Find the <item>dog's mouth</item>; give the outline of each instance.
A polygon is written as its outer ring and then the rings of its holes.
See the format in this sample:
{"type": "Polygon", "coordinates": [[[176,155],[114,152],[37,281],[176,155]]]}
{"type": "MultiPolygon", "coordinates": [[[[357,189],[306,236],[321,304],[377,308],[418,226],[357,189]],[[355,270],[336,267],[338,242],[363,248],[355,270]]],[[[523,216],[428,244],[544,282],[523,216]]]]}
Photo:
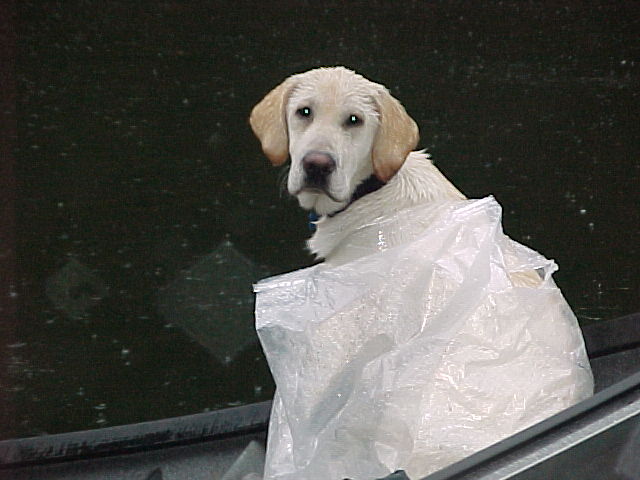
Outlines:
{"type": "Polygon", "coordinates": [[[352,203],[369,194],[374,192],[383,187],[387,183],[382,181],[372,174],[361,182],[348,199],[340,199],[323,188],[315,186],[304,186],[292,195],[297,197],[302,207],[309,210],[313,210],[322,215],[333,216],[346,210],[352,203]],[[314,199],[310,199],[303,193],[308,193],[316,195],[323,195],[334,202],[331,206],[322,201],[322,197],[317,197],[314,199]]]}
{"type": "Polygon", "coordinates": [[[338,198],[331,192],[325,188],[316,186],[305,186],[291,194],[296,197],[302,193],[307,193],[319,195],[325,195],[334,202],[339,203],[343,203],[348,200],[338,198]]]}

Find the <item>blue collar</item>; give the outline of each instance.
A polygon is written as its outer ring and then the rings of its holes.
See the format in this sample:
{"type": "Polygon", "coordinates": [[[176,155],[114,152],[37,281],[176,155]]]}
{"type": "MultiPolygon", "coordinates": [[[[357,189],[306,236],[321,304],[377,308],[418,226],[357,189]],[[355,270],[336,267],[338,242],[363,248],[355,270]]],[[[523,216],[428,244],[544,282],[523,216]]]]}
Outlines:
{"type": "MultiPolygon", "coordinates": [[[[353,203],[362,197],[379,189],[385,185],[386,183],[378,179],[375,175],[371,175],[360,183],[356,188],[348,204],[340,210],[331,213],[326,216],[333,217],[344,211],[353,203]]],[[[309,230],[314,233],[316,229],[315,223],[322,217],[312,210],[310,211],[308,216],[309,222],[309,230]]]]}

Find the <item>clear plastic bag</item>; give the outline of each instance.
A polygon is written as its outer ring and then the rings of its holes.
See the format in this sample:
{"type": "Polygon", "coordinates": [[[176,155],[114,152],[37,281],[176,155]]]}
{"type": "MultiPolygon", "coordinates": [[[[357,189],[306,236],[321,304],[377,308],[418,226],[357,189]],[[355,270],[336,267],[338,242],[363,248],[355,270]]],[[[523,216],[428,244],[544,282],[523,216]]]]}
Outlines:
{"type": "Polygon", "coordinates": [[[362,227],[348,239],[356,247],[373,241],[377,252],[337,266],[322,264],[260,281],[256,286],[256,327],[277,386],[269,431],[265,479],[339,479],[370,480],[403,469],[414,479],[439,469],[566,408],[592,394],[593,381],[580,329],[574,316],[550,275],[557,269],[554,262],[504,236],[501,226],[501,208],[493,198],[430,204],[406,209],[362,227]]]}

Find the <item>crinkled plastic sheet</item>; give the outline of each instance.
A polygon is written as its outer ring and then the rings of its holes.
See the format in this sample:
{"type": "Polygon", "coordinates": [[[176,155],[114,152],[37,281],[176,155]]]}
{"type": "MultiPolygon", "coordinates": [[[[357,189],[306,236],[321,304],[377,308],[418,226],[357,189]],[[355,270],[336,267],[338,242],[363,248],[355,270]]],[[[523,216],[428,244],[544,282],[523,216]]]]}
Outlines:
{"type": "Polygon", "coordinates": [[[338,266],[322,264],[260,281],[256,286],[256,327],[277,386],[269,431],[265,479],[373,479],[402,468],[414,479],[439,469],[566,408],[592,394],[593,381],[580,329],[574,316],[550,275],[557,269],[554,262],[504,236],[501,226],[501,207],[490,198],[426,205],[409,209],[361,228],[347,241],[376,245],[373,253],[338,266]]]}

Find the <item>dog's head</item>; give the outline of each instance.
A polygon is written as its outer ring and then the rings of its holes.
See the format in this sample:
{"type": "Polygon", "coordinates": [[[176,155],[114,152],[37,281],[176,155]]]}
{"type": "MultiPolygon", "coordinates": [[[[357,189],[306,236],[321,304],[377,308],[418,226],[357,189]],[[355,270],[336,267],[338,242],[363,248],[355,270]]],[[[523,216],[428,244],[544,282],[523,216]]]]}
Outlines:
{"type": "Polygon", "coordinates": [[[320,214],[329,214],[345,207],[359,184],[374,173],[382,182],[388,181],[400,168],[409,152],[416,146],[418,139],[418,127],[402,106],[385,88],[343,67],[317,69],[289,77],[254,107],[250,117],[251,128],[261,142],[263,151],[274,165],[282,165],[290,155],[291,163],[287,184],[288,192],[296,197],[304,209],[313,209],[320,214]]]}

